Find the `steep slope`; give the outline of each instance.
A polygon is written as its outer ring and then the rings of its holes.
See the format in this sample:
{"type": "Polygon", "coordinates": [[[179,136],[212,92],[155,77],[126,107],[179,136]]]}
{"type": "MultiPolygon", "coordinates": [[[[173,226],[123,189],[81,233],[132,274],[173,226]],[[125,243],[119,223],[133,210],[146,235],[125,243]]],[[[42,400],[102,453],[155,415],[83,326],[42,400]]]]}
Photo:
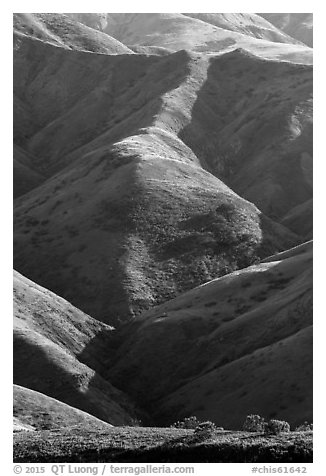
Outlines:
{"type": "Polygon", "coordinates": [[[14,23],[14,31],[16,34],[16,42],[18,42],[22,35],[29,37],[38,39],[60,47],[76,50],[82,50],[105,54],[133,54],[131,50],[117,40],[102,32],[87,26],[72,18],[68,15],[55,13],[14,13],[13,17],[14,23]]]}
{"type": "Polygon", "coordinates": [[[107,344],[112,329],[86,315],[61,298],[41,287],[16,272],[14,278],[14,383],[45,394],[67,404],[85,411],[105,421],[118,425],[131,423],[135,412],[133,405],[125,395],[116,389],[102,377],[103,371],[102,355],[108,353],[107,344]],[[96,338],[96,345],[92,344],[92,349],[86,352],[85,348],[96,338]]]}
{"type": "Polygon", "coordinates": [[[313,46],[313,13],[259,13],[260,16],[268,20],[268,21],[287,34],[306,44],[311,47],[313,46]]]}
{"type": "Polygon", "coordinates": [[[239,428],[247,414],[258,413],[268,417],[282,417],[294,424],[312,417],[311,381],[312,377],[312,246],[311,242],[278,256],[274,256],[264,262],[211,281],[141,315],[132,323],[121,330],[121,347],[112,360],[108,362],[108,374],[113,382],[121,382],[121,388],[128,386],[128,391],[156,416],[158,421],[165,424],[182,417],[194,414],[203,419],[210,419],[226,427],[239,428]]]}
{"type": "Polygon", "coordinates": [[[140,128],[152,125],[154,115],[159,114],[162,104],[162,96],[180,85],[187,75],[189,56],[183,51],[162,58],[154,56],[132,55],[107,56],[75,51],[69,51],[26,38],[15,51],[14,60],[14,91],[17,102],[16,110],[19,121],[14,136],[15,142],[32,152],[38,160],[34,161],[34,166],[49,175],[72,162],[69,157],[65,160],[66,156],[73,151],[78,158],[82,155],[81,147],[87,146],[86,152],[91,151],[98,147],[94,140],[101,136],[101,144],[106,146],[123,137],[130,135],[140,128]],[[22,109],[26,115],[21,114],[22,109]]]}
{"type": "Polygon", "coordinates": [[[16,426],[20,426],[22,429],[26,428],[40,430],[72,428],[73,427],[80,427],[84,430],[104,430],[112,426],[86,413],[36,391],[17,385],[13,385],[13,413],[16,426]]]}
{"type": "MultiPolygon", "coordinates": [[[[274,218],[281,218],[294,207],[312,198],[312,131],[313,123],[312,100],[312,67],[262,60],[239,50],[210,60],[205,77],[191,110],[191,118],[189,122],[184,121],[184,127],[180,129],[178,135],[194,152],[207,169],[216,175],[240,195],[254,203],[265,213],[274,218]]],[[[175,95],[181,96],[179,88],[175,95]]]]}

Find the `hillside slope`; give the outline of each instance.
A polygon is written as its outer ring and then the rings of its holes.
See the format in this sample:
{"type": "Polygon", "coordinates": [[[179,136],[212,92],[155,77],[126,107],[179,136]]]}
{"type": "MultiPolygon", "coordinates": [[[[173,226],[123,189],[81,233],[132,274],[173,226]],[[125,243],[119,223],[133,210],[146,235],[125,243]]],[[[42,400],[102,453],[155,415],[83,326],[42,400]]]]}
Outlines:
{"type": "Polygon", "coordinates": [[[306,44],[311,47],[313,46],[313,13],[259,13],[260,16],[268,20],[268,21],[287,34],[306,44]]]}
{"type": "Polygon", "coordinates": [[[236,49],[241,47],[263,58],[285,60],[301,63],[310,63],[312,59],[312,53],[311,49],[281,32],[258,16],[247,14],[232,14],[227,17],[222,14],[214,14],[201,16],[196,14],[164,13],[111,13],[106,15],[106,24],[103,31],[125,44],[132,45],[164,47],[176,51],[183,49],[199,52],[216,53],[236,49]]]}
{"type": "Polygon", "coordinates": [[[32,163],[33,160],[27,152],[16,144],[14,144],[13,155],[13,186],[14,198],[24,194],[40,185],[44,180],[45,182],[45,177],[40,173],[34,170],[32,163]]]}
{"type": "Polygon", "coordinates": [[[107,341],[112,329],[86,315],[61,298],[41,287],[16,272],[14,278],[14,383],[45,394],[67,404],[85,411],[105,421],[118,425],[131,423],[135,412],[133,405],[125,395],[116,389],[101,376],[104,369],[102,361],[104,352],[108,354],[107,341]],[[90,352],[85,350],[89,342],[96,338],[97,343],[90,352]]]}
{"type": "MultiPolygon", "coordinates": [[[[15,267],[35,281],[51,289],[94,317],[113,324],[129,319],[143,310],[217,276],[248,265],[260,258],[298,243],[299,237],[268,218],[253,205],[241,198],[219,179],[229,182],[268,212],[276,210],[276,218],[311,196],[311,188],[305,182],[298,153],[293,156],[291,172],[284,169],[285,159],[295,148],[300,154],[309,149],[310,118],[305,108],[300,118],[303,130],[298,141],[289,139],[287,118],[280,126],[279,117],[289,118],[297,106],[308,101],[311,84],[311,67],[282,63],[275,65],[239,51],[213,58],[182,51],[166,56],[120,55],[116,57],[66,50],[26,39],[15,53],[15,92],[28,115],[15,136],[15,141],[32,155],[34,170],[47,175],[47,182],[15,200],[15,267]],[[245,103],[246,82],[226,81],[238,77],[241,67],[248,82],[256,85],[253,93],[245,103]],[[251,136],[262,122],[257,112],[266,102],[265,128],[254,141],[251,136]],[[263,165],[257,165],[257,181],[248,187],[248,166],[259,159],[263,165]],[[274,145],[286,153],[272,157],[266,151],[274,145]],[[272,89],[282,92],[282,98],[265,99],[272,89]],[[248,112],[254,119],[248,126],[248,112]],[[260,200],[262,189],[266,199],[260,200]],[[93,70],[98,71],[95,82],[93,70]]],[[[306,151],[305,162],[310,163],[311,156],[306,151]]]]}
{"type": "Polygon", "coordinates": [[[232,31],[253,37],[253,38],[262,39],[278,43],[285,43],[294,44],[299,42],[279,29],[260,15],[248,13],[184,13],[183,15],[190,17],[195,18],[223,29],[232,31]]]}
{"type": "Polygon", "coordinates": [[[69,15],[54,13],[14,13],[13,17],[14,25],[14,32],[16,35],[16,42],[19,42],[23,35],[31,38],[35,38],[48,43],[64,48],[78,50],[88,51],[105,54],[133,54],[131,50],[117,40],[102,32],[87,26],[70,17],[69,15]]]}
{"type": "Polygon", "coordinates": [[[283,254],[271,257],[264,262],[211,281],[143,314],[132,323],[121,330],[121,347],[112,360],[108,360],[108,376],[114,382],[121,382],[121,389],[128,387],[128,392],[156,417],[160,423],[166,424],[186,416],[195,415],[202,419],[210,419],[227,428],[239,428],[247,414],[256,413],[269,417],[283,418],[293,425],[312,418],[312,246],[311,242],[283,254]]]}
{"type": "Polygon", "coordinates": [[[86,413],[36,391],[25,388],[18,385],[13,385],[13,413],[16,426],[20,426],[22,429],[26,428],[39,430],[70,429],[79,427],[85,430],[107,430],[111,425],[100,420],[86,413]]]}

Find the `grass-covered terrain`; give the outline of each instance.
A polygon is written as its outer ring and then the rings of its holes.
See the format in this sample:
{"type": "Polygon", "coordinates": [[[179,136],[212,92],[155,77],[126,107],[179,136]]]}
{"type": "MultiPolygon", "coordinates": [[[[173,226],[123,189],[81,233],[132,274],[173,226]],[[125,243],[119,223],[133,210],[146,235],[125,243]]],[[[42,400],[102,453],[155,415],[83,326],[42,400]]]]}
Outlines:
{"type": "Polygon", "coordinates": [[[14,435],[14,462],[21,462],[159,462],[304,462],[312,462],[312,432],[296,432],[286,433],[276,436],[264,436],[258,433],[222,431],[207,439],[199,440],[192,430],[165,428],[115,427],[102,432],[90,432],[79,429],[67,431],[40,431],[34,432],[24,431],[14,435]]]}

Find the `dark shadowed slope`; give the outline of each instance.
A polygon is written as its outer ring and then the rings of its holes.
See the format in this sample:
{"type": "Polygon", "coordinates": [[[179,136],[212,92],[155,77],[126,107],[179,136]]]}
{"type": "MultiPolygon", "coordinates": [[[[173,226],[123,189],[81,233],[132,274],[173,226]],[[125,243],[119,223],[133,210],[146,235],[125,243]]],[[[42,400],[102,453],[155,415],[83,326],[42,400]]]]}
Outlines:
{"type": "MultiPolygon", "coordinates": [[[[205,77],[191,110],[191,119],[177,134],[194,152],[204,165],[240,195],[254,203],[264,212],[273,218],[280,218],[296,206],[312,198],[312,126],[313,122],[312,101],[312,67],[262,60],[239,50],[210,60],[205,77]]],[[[174,93],[182,102],[181,87],[174,93]]],[[[187,88],[184,82],[183,91],[187,88]]]]}
{"type": "Polygon", "coordinates": [[[38,39],[63,48],[82,50],[105,54],[133,54],[131,50],[117,40],[102,32],[89,27],[70,17],[69,15],[56,13],[14,13],[13,19],[14,21],[14,31],[16,34],[16,43],[20,41],[21,35],[38,39]]]}
{"type": "Polygon", "coordinates": [[[14,198],[18,196],[22,195],[35,188],[45,180],[45,177],[38,172],[33,169],[32,160],[28,153],[20,147],[18,145],[14,145],[13,156],[13,186],[14,198]]]}
{"type": "Polygon", "coordinates": [[[86,315],[61,298],[41,287],[16,272],[14,278],[14,383],[43,393],[67,404],[85,411],[107,422],[118,425],[131,423],[134,415],[134,407],[126,396],[115,388],[100,375],[103,371],[103,354],[108,352],[107,344],[112,329],[86,315]],[[94,345],[91,352],[87,352],[85,348],[98,334],[96,349],[94,345]],[[83,352],[83,358],[78,357],[83,352]]]}
{"type": "Polygon", "coordinates": [[[93,416],[50,397],[36,391],[17,385],[13,385],[13,402],[14,430],[27,429],[44,430],[65,429],[80,428],[87,431],[102,430],[107,430],[111,425],[100,420],[93,416]]]}
{"type": "Polygon", "coordinates": [[[136,321],[120,331],[122,344],[114,359],[108,363],[108,374],[113,381],[118,382],[155,415],[159,422],[166,424],[185,416],[196,415],[202,419],[208,419],[228,428],[239,428],[247,414],[257,413],[267,417],[279,417],[289,421],[293,425],[312,418],[312,246],[311,242],[259,264],[225,276],[194,289],[140,316],[136,321]]]}
{"type": "Polygon", "coordinates": [[[259,13],[260,16],[268,20],[268,21],[287,34],[306,44],[311,47],[313,46],[313,13],[259,13]]]}
{"type": "Polygon", "coordinates": [[[282,220],[282,222],[287,228],[300,235],[308,239],[312,239],[313,229],[313,202],[312,198],[308,200],[290,210],[284,217],[282,220]]]}

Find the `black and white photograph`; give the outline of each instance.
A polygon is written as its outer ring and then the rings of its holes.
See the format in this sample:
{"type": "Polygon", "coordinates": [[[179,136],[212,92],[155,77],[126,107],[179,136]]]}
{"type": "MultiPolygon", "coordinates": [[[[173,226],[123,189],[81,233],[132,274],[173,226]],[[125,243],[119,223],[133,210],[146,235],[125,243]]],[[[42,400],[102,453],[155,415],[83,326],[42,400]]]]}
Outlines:
{"type": "MultiPolygon", "coordinates": [[[[209,10],[196,3],[197,13],[150,13],[152,5],[145,12],[119,13],[119,3],[106,6],[117,13],[13,12],[13,328],[13,472],[25,474],[28,464],[56,474],[81,473],[110,475],[120,463],[144,473],[167,472],[195,474],[195,463],[250,463],[243,475],[264,468],[290,467],[305,474],[313,460],[313,21],[312,5],[306,2],[306,13],[219,13],[218,1],[209,10]],[[66,472],[55,470],[64,462],[66,472]]],[[[260,8],[273,11],[271,1],[260,8]]],[[[91,11],[93,4],[82,5],[91,11]]]]}

